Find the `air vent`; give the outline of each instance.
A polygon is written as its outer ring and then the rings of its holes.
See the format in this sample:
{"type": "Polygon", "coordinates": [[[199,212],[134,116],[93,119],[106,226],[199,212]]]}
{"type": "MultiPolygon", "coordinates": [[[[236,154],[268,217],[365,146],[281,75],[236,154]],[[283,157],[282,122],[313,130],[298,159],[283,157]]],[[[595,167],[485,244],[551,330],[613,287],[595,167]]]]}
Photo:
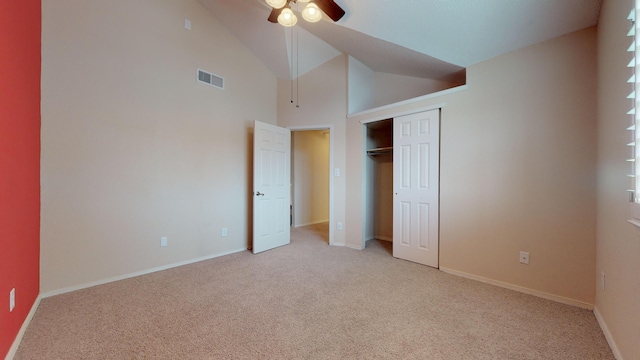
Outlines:
{"type": "Polygon", "coordinates": [[[197,68],[197,81],[200,82],[216,87],[220,89],[224,89],[224,78],[197,68]]]}

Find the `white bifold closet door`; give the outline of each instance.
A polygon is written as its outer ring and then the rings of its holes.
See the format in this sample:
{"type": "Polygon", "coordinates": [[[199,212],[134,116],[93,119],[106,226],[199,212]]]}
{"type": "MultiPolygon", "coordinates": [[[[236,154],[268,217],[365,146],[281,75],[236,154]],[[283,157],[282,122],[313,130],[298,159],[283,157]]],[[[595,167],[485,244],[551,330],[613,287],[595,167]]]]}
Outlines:
{"type": "Polygon", "coordinates": [[[439,263],[439,168],[440,110],[436,109],[420,113],[394,118],[393,144],[394,148],[393,160],[394,176],[393,225],[393,256],[437,268],[439,263]]]}

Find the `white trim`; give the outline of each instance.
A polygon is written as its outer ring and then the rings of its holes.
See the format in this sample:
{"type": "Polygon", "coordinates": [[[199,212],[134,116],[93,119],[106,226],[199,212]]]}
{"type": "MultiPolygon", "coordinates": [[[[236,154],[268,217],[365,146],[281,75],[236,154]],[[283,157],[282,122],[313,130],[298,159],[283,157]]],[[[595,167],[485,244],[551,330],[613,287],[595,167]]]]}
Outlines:
{"type": "Polygon", "coordinates": [[[311,222],[300,224],[295,225],[294,223],[293,227],[295,228],[307,226],[319,224],[324,223],[330,222],[328,221],[330,220],[326,219],[324,220],[323,220],[311,222]]]}
{"type": "Polygon", "coordinates": [[[633,224],[636,228],[640,229],[640,221],[634,219],[631,219],[627,220],[629,223],[633,224]]]}
{"type": "Polygon", "coordinates": [[[467,273],[443,267],[440,267],[440,270],[446,273],[470,279],[482,282],[488,284],[512,290],[550,300],[565,304],[574,306],[590,310],[593,310],[594,306],[593,304],[588,303],[552,294],[528,288],[504,282],[487,278],[480,276],[467,273]]]}
{"type": "Polygon", "coordinates": [[[12,360],[16,353],[24,335],[28,327],[36,312],[42,298],[41,295],[38,295],[28,314],[10,348],[6,356],[5,355],[5,360],[12,360]]]}
{"type": "Polygon", "coordinates": [[[606,339],[613,353],[616,360],[623,360],[622,356],[605,322],[601,315],[596,305],[593,311],[598,323],[601,328],[606,339]]]}
{"type": "MultiPolygon", "coordinates": [[[[395,108],[401,106],[407,105],[450,94],[466,90],[468,89],[468,85],[464,84],[466,85],[462,85],[437,92],[406,100],[394,103],[363,111],[347,115],[347,119],[373,114],[382,111],[395,108]]],[[[425,110],[421,110],[420,112],[425,110]]]]}
{"type": "Polygon", "coordinates": [[[66,293],[109,283],[135,277],[169,269],[195,263],[212,259],[248,250],[245,248],[214,254],[189,260],[152,268],[136,272],[113,277],[108,278],[79,285],[73,286],[51,291],[46,293],[41,293],[41,298],[46,298],[66,293]]]}
{"type": "MultiPolygon", "coordinates": [[[[312,125],[290,126],[285,127],[291,131],[327,130],[329,130],[330,141],[329,152],[330,161],[329,170],[329,221],[329,245],[334,246],[344,246],[344,243],[340,242],[341,243],[336,242],[334,228],[335,223],[334,200],[334,178],[333,174],[334,164],[334,135],[334,124],[328,124],[326,125],[312,125]]],[[[292,153],[293,155],[293,148],[292,153]]]]}
{"type": "Polygon", "coordinates": [[[366,118],[359,122],[363,125],[383,120],[392,119],[398,117],[416,114],[426,112],[432,110],[441,109],[445,107],[447,103],[438,103],[436,104],[428,105],[413,109],[402,111],[397,112],[389,114],[381,114],[366,118]]]}
{"type": "Polygon", "coordinates": [[[638,203],[634,201],[635,202],[630,202],[629,212],[630,214],[630,219],[628,219],[628,222],[632,224],[638,228],[640,228],[640,203],[638,203]]]}
{"type": "Polygon", "coordinates": [[[360,243],[358,249],[354,246],[348,246],[351,248],[362,250],[366,249],[367,233],[366,229],[368,225],[367,220],[368,199],[367,192],[369,184],[368,185],[367,168],[367,126],[360,126],[362,142],[361,157],[360,156],[361,166],[360,187],[361,205],[360,203],[361,215],[361,224],[360,222],[361,236],[360,243]]]}
{"type": "Polygon", "coordinates": [[[334,125],[313,125],[305,126],[307,125],[302,125],[300,126],[288,126],[284,127],[292,131],[304,131],[323,130],[331,130],[333,126],[334,125]]]}
{"type": "Polygon", "coordinates": [[[354,246],[354,244],[346,244],[346,242],[344,246],[351,249],[360,250],[358,251],[365,249],[359,246],[354,246]]]}

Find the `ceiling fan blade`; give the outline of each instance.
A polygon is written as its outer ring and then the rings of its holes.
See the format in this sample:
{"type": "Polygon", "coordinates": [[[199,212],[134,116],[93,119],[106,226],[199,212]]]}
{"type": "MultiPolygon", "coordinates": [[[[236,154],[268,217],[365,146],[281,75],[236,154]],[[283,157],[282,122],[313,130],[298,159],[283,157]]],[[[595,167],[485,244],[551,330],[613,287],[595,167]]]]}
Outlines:
{"type": "Polygon", "coordinates": [[[286,6],[285,7],[278,9],[273,8],[268,18],[268,21],[273,23],[277,23],[278,22],[277,19],[281,12],[286,6]]]}
{"type": "Polygon", "coordinates": [[[345,15],[345,11],[337,4],[336,4],[334,0],[315,0],[316,5],[328,16],[334,21],[338,21],[345,15]]]}

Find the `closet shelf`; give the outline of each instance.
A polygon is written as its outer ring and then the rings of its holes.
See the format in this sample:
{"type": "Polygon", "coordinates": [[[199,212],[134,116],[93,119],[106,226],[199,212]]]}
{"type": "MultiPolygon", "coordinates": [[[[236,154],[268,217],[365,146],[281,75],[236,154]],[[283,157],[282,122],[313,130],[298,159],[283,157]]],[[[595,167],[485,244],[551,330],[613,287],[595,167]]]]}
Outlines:
{"type": "Polygon", "coordinates": [[[381,148],[376,148],[367,150],[367,154],[373,156],[380,154],[388,153],[393,152],[393,147],[379,147],[381,148]]]}

